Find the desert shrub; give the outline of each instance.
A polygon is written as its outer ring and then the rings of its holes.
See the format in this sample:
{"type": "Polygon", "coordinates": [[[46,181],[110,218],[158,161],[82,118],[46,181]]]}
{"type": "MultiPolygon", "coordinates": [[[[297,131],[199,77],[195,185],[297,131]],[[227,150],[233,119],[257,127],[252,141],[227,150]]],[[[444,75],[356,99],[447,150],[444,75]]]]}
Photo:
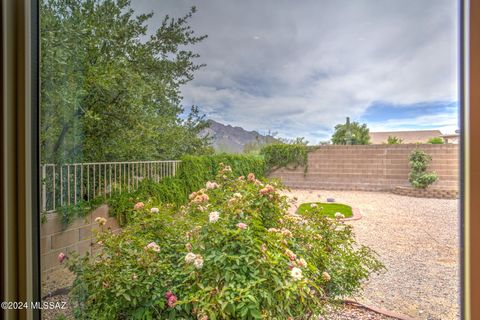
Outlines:
{"type": "Polygon", "coordinates": [[[389,136],[387,139],[387,144],[392,145],[398,144],[402,144],[403,143],[403,139],[399,138],[395,136],[389,136]]]}
{"type": "Polygon", "coordinates": [[[409,162],[411,169],[409,176],[409,181],[414,188],[422,189],[426,188],[437,180],[437,176],[435,172],[427,172],[428,166],[431,161],[431,156],[419,149],[415,149],[410,155],[409,162]]]}
{"type": "Polygon", "coordinates": [[[304,215],[288,214],[288,199],[277,191],[283,188],[278,182],[260,181],[253,175],[234,177],[229,166],[221,166],[215,182],[209,181],[202,188],[189,195],[189,202],[178,209],[171,205],[156,204],[147,200],[135,205],[131,222],[119,235],[100,229],[97,244],[101,249],[98,256],[81,258],[68,254],[66,263],[76,276],[72,289],[76,317],[82,319],[286,319],[305,319],[323,312],[325,305],[359,290],[361,282],[383,267],[373,251],[355,242],[351,226],[329,219],[310,211],[304,215]]]}
{"type": "Polygon", "coordinates": [[[427,143],[432,144],[444,144],[445,142],[443,138],[441,137],[433,137],[429,139],[427,143]]]}
{"type": "Polygon", "coordinates": [[[272,171],[279,168],[284,167],[292,167],[290,168],[304,167],[307,171],[308,161],[308,153],[311,148],[304,144],[272,144],[263,147],[260,152],[260,153],[264,158],[267,171],[272,171]]]}

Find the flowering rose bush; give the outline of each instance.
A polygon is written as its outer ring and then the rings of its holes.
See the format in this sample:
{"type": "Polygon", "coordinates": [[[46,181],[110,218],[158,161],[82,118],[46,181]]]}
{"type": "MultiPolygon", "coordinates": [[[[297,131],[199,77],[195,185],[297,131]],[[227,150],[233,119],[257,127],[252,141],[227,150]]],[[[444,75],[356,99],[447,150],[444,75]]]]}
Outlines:
{"type": "Polygon", "coordinates": [[[383,267],[371,250],[355,243],[351,227],[338,221],[325,218],[310,211],[304,215],[288,214],[289,200],[278,192],[282,187],[277,181],[261,182],[252,173],[246,178],[232,176],[230,167],[222,166],[215,182],[210,181],[205,187],[192,193],[187,204],[179,208],[157,204],[152,212],[153,204],[147,202],[140,208],[130,224],[119,235],[102,230],[98,235],[98,255],[81,258],[69,255],[65,262],[77,276],[71,293],[77,304],[75,312],[77,317],[84,319],[286,319],[306,319],[312,315],[322,313],[326,304],[340,297],[355,293],[372,272],[380,271],[383,267]]]}

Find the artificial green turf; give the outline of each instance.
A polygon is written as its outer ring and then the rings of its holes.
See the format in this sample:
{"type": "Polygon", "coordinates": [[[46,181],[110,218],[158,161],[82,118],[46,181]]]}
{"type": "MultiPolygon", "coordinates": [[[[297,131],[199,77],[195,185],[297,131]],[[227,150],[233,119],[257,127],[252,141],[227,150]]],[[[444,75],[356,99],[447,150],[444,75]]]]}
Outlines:
{"type": "Polygon", "coordinates": [[[301,214],[305,213],[307,211],[312,212],[317,211],[326,216],[331,218],[335,218],[335,213],[338,212],[342,213],[346,218],[352,217],[352,209],[349,205],[334,203],[308,202],[310,203],[302,203],[297,210],[298,213],[301,214]],[[317,204],[317,208],[312,208],[311,205],[313,203],[317,204]]]}

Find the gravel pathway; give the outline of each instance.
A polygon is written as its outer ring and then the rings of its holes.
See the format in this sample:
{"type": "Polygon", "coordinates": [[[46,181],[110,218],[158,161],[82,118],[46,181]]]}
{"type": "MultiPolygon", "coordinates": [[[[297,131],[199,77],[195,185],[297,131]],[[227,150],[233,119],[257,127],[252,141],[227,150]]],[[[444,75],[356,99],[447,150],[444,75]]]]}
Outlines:
{"type": "Polygon", "coordinates": [[[455,200],[448,200],[415,198],[380,192],[305,190],[295,189],[285,194],[298,197],[298,203],[318,201],[326,201],[327,196],[335,198],[336,202],[343,203],[359,208],[363,217],[359,221],[348,222],[354,226],[355,235],[360,243],[372,247],[380,256],[380,260],[385,264],[387,271],[379,275],[375,275],[365,284],[363,296],[354,298],[365,304],[407,315],[415,319],[442,320],[459,319],[459,290],[460,286],[459,265],[459,202],[455,200]]]}

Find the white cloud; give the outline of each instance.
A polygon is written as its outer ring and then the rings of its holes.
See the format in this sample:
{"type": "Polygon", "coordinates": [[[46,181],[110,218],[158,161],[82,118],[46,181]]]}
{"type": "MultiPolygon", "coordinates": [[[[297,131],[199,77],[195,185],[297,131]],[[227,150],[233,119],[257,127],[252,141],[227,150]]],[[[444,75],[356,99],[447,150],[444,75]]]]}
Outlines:
{"type": "MultiPolygon", "coordinates": [[[[156,24],[166,12],[178,17],[186,12],[190,5],[197,4],[198,12],[190,23],[198,34],[209,34],[208,38],[193,49],[202,55],[198,62],[207,63],[207,67],[197,73],[196,79],[183,88],[185,104],[196,104],[213,119],[255,130],[266,131],[270,129],[286,137],[305,136],[312,142],[327,138],[335,124],[344,121],[345,117],[359,118],[373,101],[378,101],[406,105],[420,102],[457,100],[456,78],[457,72],[457,0],[422,0],[304,1],[300,2],[280,1],[238,1],[206,0],[197,2],[172,0],[159,3],[137,0],[132,3],[141,11],[153,10],[157,13],[156,24]]],[[[413,124],[395,120],[384,122],[382,128],[389,130],[406,129],[410,126],[421,126],[428,117],[446,117],[438,126],[453,126],[457,116],[453,113],[412,118],[413,124]]]]}
{"type": "Polygon", "coordinates": [[[369,123],[371,131],[395,131],[400,130],[421,128],[428,129],[432,128],[432,124],[443,133],[446,134],[454,133],[459,128],[458,123],[458,113],[454,110],[437,114],[425,115],[404,119],[391,119],[386,121],[369,123]]]}

